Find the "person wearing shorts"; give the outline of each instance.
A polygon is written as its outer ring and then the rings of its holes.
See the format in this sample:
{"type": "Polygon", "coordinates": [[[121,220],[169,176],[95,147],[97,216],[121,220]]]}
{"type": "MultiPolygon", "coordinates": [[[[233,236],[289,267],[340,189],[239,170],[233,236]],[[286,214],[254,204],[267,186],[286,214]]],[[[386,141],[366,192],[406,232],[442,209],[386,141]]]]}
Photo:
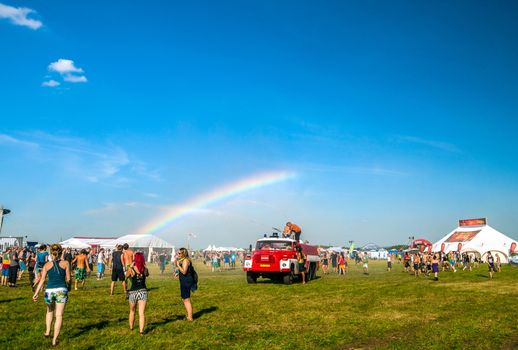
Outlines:
{"type": "Polygon", "coordinates": [[[7,283],[9,275],[9,270],[10,262],[9,258],[10,254],[10,249],[9,249],[3,254],[2,259],[2,266],[1,285],[3,286],[7,286],[7,283]]]}
{"type": "Polygon", "coordinates": [[[489,278],[492,279],[493,277],[493,272],[496,272],[494,257],[492,256],[491,252],[488,252],[487,255],[487,260],[489,272],[489,278]]]}
{"type": "Polygon", "coordinates": [[[146,285],[146,277],[150,275],[145,265],[144,253],[138,252],[134,256],[134,260],[125,275],[131,280],[131,286],[128,292],[128,299],[130,308],[129,319],[129,326],[130,330],[133,330],[135,315],[135,309],[138,304],[139,322],[139,329],[141,337],[144,333],[145,323],[145,309],[148,298],[148,293],[146,285]]]}
{"type": "Polygon", "coordinates": [[[78,283],[81,283],[81,286],[84,288],[87,272],[90,272],[90,268],[87,260],[88,258],[86,249],[82,249],[80,253],[73,259],[72,264],[76,263],[77,265],[76,269],[75,270],[75,290],[79,289],[77,287],[78,283]]]}
{"type": "Polygon", "coordinates": [[[436,253],[433,257],[432,260],[432,270],[434,274],[434,280],[437,281],[438,281],[439,265],[439,260],[440,260],[436,253]]]}
{"type": "Polygon", "coordinates": [[[387,254],[387,271],[389,271],[390,272],[392,268],[392,263],[391,254],[387,254]]]}
{"type": "Polygon", "coordinates": [[[369,273],[368,268],[368,264],[369,258],[367,253],[365,252],[362,258],[363,266],[363,268],[364,274],[368,275],[369,273]]]}
{"type": "Polygon", "coordinates": [[[47,262],[42,268],[41,277],[32,299],[36,302],[43,287],[46,278],[48,275],[48,282],[44,294],[44,298],[47,308],[45,337],[50,337],[52,321],[55,316],[54,327],[54,333],[51,345],[55,346],[61,329],[64,310],[68,299],[68,285],[70,282],[70,267],[69,263],[60,259],[62,252],[62,246],[54,243],[51,247],[51,254],[53,258],[51,262],[47,262]]]}
{"type": "Polygon", "coordinates": [[[122,282],[123,289],[125,294],[127,293],[126,288],[125,275],[123,266],[122,249],[122,245],[117,245],[115,250],[110,258],[109,264],[111,267],[112,272],[111,277],[110,295],[113,295],[115,283],[118,281],[122,282]]]}

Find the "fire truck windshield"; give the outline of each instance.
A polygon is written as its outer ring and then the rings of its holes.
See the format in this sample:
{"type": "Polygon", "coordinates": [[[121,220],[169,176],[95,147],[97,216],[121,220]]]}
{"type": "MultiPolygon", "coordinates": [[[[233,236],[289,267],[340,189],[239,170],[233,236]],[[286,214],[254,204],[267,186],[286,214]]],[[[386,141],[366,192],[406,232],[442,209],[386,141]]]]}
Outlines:
{"type": "Polygon", "coordinates": [[[292,250],[292,242],[288,241],[258,241],[256,245],[256,250],[292,250]]]}

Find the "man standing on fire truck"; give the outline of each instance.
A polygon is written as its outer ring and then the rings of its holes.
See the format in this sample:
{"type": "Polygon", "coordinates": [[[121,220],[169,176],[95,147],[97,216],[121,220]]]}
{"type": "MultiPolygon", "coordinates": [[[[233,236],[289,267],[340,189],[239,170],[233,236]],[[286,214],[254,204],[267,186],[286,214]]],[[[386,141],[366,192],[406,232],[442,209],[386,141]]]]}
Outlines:
{"type": "Polygon", "coordinates": [[[298,242],[300,238],[301,232],[301,228],[297,225],[290,222],[287,222],[283,232],[283,237],[290,237],[290,235],[294,234],[296,242],[297,241],[298,242]]]}

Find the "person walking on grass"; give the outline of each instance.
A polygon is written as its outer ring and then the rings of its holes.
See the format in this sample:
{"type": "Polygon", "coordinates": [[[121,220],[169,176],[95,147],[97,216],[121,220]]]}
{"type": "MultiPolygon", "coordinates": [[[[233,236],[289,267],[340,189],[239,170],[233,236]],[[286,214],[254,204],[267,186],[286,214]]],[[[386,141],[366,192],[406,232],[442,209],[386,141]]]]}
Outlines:
{"type": "Polygon", "coordinates": [[[9,286],[11,287],[15,287],[18,278],[19,260],[18,256],[18,252],[16,248],[12,248],[9,258],[9,286]]]}
{"type": "Polygon", "coordinates": [[[112,280],[110,288],[110,295],[113,295],[114,289],[115,284],[118,280],[122,282],[122,286],[125,294],[126,294],[126,286],[124,268],[122,254],[122,245],[117,245],[115,250],[110,258],[109,263],[110,269],[112,270],[111,279],[112,280]]]}
{"type": "Polygon", "coordinates": [[[104,249],[102,248],[101,248],[97,256],[97,280],[102,280],[104,277],[104,273],[106,261],[104,249]]]}
{"type": "Polygon", "coordinates": [[[413,265],[414,273],[415,277],[418,277],[420,273],[420,263],[421,259],[419,255],[420,254],[414,254],[413,265]]]}
{"type": "Polygon", "coordinates": [[[74,289],[77,290],[78,282],[82,283],[81,284],[81,287],[84,288],[87,272],[89,273],[90,272],[90,268],[87,260],[88,258],[86,249],[82,249],[80,253],[81,254],[76,255],[72,262],[73,264],[76,263],[75,276],[75,285],[74,289]]]}
{"type": "Polygon", "coordinates": [[[48,256],[47,247],[45,244],[40,245],[40,246],[36,255],[36,265],[35,272],[36,270],[35,283],[36,285],[39,281],[39,280],[43,266],[45,265],[48,260],[48,256]]]}
{"type": "Polygon", "coordinates": [[[175,263],[179,273],[180,289],[181,295],[187,315],[187,321],[193,321],[193,309],[190,297],[192,291],[196,290],[196,285],[193,274],[194,274],[191,260],[188,252],[186,248],[181,248],[178,253],[179,257],[176,259],[175,263]]]}
{"type": "Polygon", "coordinates": [[[363,272],[364,274],[369,275],[369,269],[368,265],[369,259],[367,252],[364,252],[362,260],[363,264],[363,272]]]}
{"type": "Polygon", "coordinates": [[[123,246],[123,255],[124,269],[126,272],[133,263],[134,257],[134,251],[129,248],[129,244],[127,243],[126,242],[123,246]]]}
{"type": "Polygon", "coordinates": [[[387,271],[390,272],[392,268],[392,257],[390,253],[388,254],[387,255],[387,271]]]}
{"type": "Polygon", "coordinates": [[[489,271],[489,278],[492,279],[493,277],[493,272],[496,272],[495,263],[494,257],[492,256],[491,252],[488,251],[487,256],[487,260],[489,271]]]}
{"type": "Polygon", "coordinates": [[[46,319],[46,327],[44,337],[50,337],[53,318],[55,317],[54,328],[54,332],[52,342],[52,346],[56,346],[62,323],[65,306],[68,300],[68,285],[70,282],[70,267],[69,263],[60,259],[62,252],[62,247],[58,244],[52,244],[51,249],[52,261],[45,264],[42,269],[40,279],[33,296],[33,301],[37,301],[41,290],[45,281],[46,276],[48,275],[48,282],[44,294],[44,299],[47,306],[46,319]]]}
{"type": "Polygon", "coordinates": [[[434,254],[432,260],[432,271],[434,274],[434,280],[437,281],[439,280],[438,276],[439,270],[439,262],[440,260],[437,254],[434,254]]]}
{"type": "Polygon", "coordinates": [[[9,274],[10,258],[10,249],[7,249],[2,256],[2,268],[1,285],[3,286],[7,286],[8,284],[9,274]]]}
{"type": "Polygon", "coordinates": [[[495,254],[496,258],[496,270],[497,272],[501,272],[501,262],[500,255],[497,253],[495,254]]]}
{"type": "Polygon", "coordinates": [[[340,253],[339,258],[339,275],[345,275],[345,260],[344,253],[340,253]]]}
{"type": "Polygon", "coordinates": [[[129,316],[129,326],[130,330],[133,330],[135,315],[135,309],[138,305],[139,323],[139,329],[141,337],[144,333],[145,323],[145,311],[148,295],[146,284],[146,277],[150,275],[145,265],[144,253],[138,252],[134,256],[134,262],[129,267],[128,271],[126,271],[126,277],[132,282],[128,292],[128,297],[130,309],[129,316]]]}

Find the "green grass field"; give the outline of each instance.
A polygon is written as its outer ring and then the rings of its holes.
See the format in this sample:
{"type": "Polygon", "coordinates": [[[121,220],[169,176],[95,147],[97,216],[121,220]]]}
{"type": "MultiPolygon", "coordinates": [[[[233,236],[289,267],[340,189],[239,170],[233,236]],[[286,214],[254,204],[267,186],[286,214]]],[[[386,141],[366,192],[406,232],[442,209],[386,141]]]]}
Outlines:
{"type": "MultiPolygon", "coordinates": [[[[261,279],[256,285],[248,285],[242,270],[227,271],[212,273],[204,265],[196,264],[200,278],[200,288],[193,296],[195,322],[185,321],[183,305],[179,296],[179,282],[173,279],[171,273],[160,277],[156,267],[152,266],[148,286],[150,290],[147,311],[147,332],[142,338],[138,333],[138,325],[132,333],[127,327],[128,305],[119,285],[115,296],[109,297],[109,278],[99,282],[93,277],[88,278],[85,290],[71,291],[58,348],[69,349],[346,349],[518,349],[518,268],[507,266],[492,280],[488,279],[485,265],[474,271],[445,272],[440,274],[440,282],[435,282],[426,277],[416,278],[402,271],[401,265],[396,264],[392,272],[385,272],[385,262],[371,262],[370,276],[363,276],[360,265],[352,266],[347,276],[329,275],[323,276],[305,285],[295,284],[288,286],[261,279]]],[[[0,343],[3,349],[41,349],[50,347],[50,340],[43,337],[45,308],[42,295],[37,303],[31,300],[32,295],[26,276],[16,288],[0,287],[0,343]]]]}

